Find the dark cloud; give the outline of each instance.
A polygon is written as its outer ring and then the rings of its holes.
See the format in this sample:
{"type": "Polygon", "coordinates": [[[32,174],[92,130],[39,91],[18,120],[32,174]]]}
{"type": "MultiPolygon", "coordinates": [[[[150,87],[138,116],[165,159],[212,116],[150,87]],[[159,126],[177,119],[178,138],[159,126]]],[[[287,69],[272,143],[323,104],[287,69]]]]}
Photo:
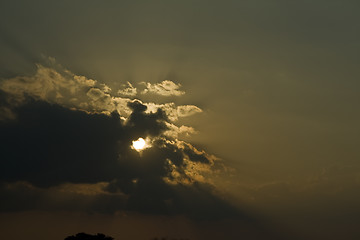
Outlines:
{"type": "Polygon", "coordinates": [[[156,112],[151,114],[145,113],[147,107],[138,101],[130,102],[129,101],[128,105],[132,111],[129,117],[126,125],[132,129],[133,136],[135,135],[136,140],[136,135],[141,136],[157,136],[164,132],[164,131],[168,129],[165,123],[168,119],[165,113],[162,109],[158,108],[156,112]]]}
{"type": "Polygon", "coordinates": [[[27,104],[15,108],[16,120],[3,122],[1,126],[1,152],[3,156],[1,163],[1,179],[7,181],[28,181],[33,184],[46,187],[66,182],[97,182],[111,179],[115,176],[117,157],[118,136],[123,136],[122,142],[127,140],[119,117],[115,114],[108,116],[100,114],[90,114],[80,111],[71,110],[55,104],[50,104],[43,101],[30,100],[27,104]]]}
{"type": "Polygon", "coordinates": [[[69,108],[42,100],[38,100],[28,97],[21,104],[13,105],[6,101],[10,96],[3,92],[1,100],[2,108],[11,109],[14,119],[4,118],[0,123],[0,173],[2,204],[1,211],[8,211],[34,209],[60,209],[71,210],[78,209],[87,211],[112,212],[123,210],[152,214],[183,214],[197,218],[240,217],[241,213],[214,193],[214,187],[204,181],[200,182],[191,174],[196,172],[196,163],[211,169],[214,160],[204,152],[199,151],[189,144],[173,139],[164,137],[164,132],[168,129],[166,124],[169,120],[163,110],[159,109],[155,112],[146,112],[147,107],[139,101],[130,102],[128,106],[132,112],[125,121],[116,111],[110,114],[92,113],[69,108]],[[131,148],[132,141],[140,137],[151,138],[151,147],[139,153],[131,148]],[[22,202],[26,198],[26,205],[22,202]],[[55,195],[57,200],[53,200],[55,195]]]}

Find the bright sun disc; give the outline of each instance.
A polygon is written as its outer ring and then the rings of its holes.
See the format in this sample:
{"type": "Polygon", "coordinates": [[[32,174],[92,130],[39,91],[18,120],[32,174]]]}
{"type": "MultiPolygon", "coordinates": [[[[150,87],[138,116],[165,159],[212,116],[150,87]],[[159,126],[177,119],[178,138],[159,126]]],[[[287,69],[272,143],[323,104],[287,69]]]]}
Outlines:
{"type": "Polygon", "coordinates": [[[144,139],[143,138],[139,138],[138,140],[132,142],[132,145],[133,149],[137,150],[138,151],[142,150],[143,149],[146,147],[146,143],[144,139]]]}

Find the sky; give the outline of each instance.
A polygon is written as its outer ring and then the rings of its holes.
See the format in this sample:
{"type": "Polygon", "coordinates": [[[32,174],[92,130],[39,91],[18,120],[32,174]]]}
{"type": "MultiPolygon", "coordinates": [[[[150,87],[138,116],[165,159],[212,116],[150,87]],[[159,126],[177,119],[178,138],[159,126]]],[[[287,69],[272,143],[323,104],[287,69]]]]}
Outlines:
{"type": "Polygon", "coordinates": [[[360,18],[358,11],[360,4],[352,0],[338,1],[267,1],[263,0],[243,1],[186,0],[182,1],[82,1],[16,1],[2,0],[0,6],[0,229],[6,239],[61,239],[79,232],[96,233],[100,232],[118,239],[149,239],[158,238],[199,240],[206,239],[359,239],[360,208],[359,89],[360,18]],[[136,149],[133,144],[140,138],[144,139],[144,149],[136,149]]]}

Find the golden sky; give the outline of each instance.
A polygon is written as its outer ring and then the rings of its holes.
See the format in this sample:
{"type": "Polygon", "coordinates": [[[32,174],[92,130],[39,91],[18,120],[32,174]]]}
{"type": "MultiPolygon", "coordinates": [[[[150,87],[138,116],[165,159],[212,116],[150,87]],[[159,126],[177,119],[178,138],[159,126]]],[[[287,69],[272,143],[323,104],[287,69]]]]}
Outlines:
{"type": "Polygon", "coordinates": [[[359,205],[360,199],[359,104],[359,4],[355,1],[201,1],[4,1],[0,3],[0,131],[1,138],[0,222],[9,239],[61,239],[81,231],[90,232],[98,225],[98,230],[119,239],[123,236],[139,240],[157,237],[200,239],[238,239],[245,236],[261,240],[262,234],[274,234],[274,239],[280,235],[285,239],[358,239],[359,205]],[[142,137],[147,147],[138,151],[131,144],[142,137]],[[12,237],[13,229],[25,229],[12,237]],[[78,229],[70,223],[82,222],[78,229]],[[45,227],[51,224],[62,227],[45,227]]]}

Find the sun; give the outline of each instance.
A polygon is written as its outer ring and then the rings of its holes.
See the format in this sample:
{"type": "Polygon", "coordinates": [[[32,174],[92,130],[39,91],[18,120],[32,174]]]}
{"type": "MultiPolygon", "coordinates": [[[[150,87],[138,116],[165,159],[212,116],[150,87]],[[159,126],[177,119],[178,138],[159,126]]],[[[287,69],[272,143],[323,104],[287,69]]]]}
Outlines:
{"type": "Polygon", "coordinates": [[[150,147],[149,142],[144,139],[140,137],[140,138],[134,141],[132,141],[132,148],[135,150],[139,152],[145,149],[150,147]]]}
{"type": "Polygon", "coordinates": [[[135,150],[140,150],[144,149],[146,143],[144,139],[143,138],[139,138],[138,140],[132,142],[133,145],[132,145],[135,150]]]}

